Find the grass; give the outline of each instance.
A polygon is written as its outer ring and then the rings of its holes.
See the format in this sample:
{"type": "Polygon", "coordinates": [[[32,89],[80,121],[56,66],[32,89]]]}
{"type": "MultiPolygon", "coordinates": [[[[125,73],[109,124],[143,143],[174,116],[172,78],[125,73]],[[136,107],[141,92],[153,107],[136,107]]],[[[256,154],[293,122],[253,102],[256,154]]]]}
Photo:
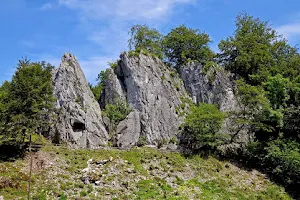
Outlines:
{"type": "MultiPolygon", "coordinates": [[[[63,147],[58,147],[47,145],[34,155],[33,169],[32,195],[32,199],[58,199],[62,200],[69,199],[134,199],[138,200],[155,199],[167,199],[171,200],[180,199],[254,199],[291,199],[282,187],[278,186],[271,182],[262,174],[256,171],[246,171],[228,162],[222,162],[210,157],[206,159],[199,156],[195,156],[187,158],[178,153],[161,152],[157,150],[146,148],[136,148],[129,151],[109,150],[89,150],[85,149],[73,150],[63,147]],[[97,161],[110,159],[112,157],[112,161],[95,169],[96,172],[92,172],[93,179],[100,182],[98,183],[83,184],[82,179],[82,169],[87,168],[87,161],[91,158],[97,161]],[[36,163],[43,159],[46,160],[43,167],[37,167],[36,163]]],[[[28,170],[29,160],[27,156],[25,159],[20,159],[13,162],[4,162],[0,163],[0,193],[5,199],[26,199],[27,192],[28,170]]]]}

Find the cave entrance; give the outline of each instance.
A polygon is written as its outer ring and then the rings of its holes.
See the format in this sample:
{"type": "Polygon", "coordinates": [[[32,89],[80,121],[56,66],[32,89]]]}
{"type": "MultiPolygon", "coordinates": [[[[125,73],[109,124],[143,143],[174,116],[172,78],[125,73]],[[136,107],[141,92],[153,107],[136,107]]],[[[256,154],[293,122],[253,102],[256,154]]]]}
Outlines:
{"type": "Polygon", "coordinates": [[[85,130],[85,124],[84,124],[80,122],[74,122],[72,126],[73,131],[76,132],[81,132],[85,130]]]}

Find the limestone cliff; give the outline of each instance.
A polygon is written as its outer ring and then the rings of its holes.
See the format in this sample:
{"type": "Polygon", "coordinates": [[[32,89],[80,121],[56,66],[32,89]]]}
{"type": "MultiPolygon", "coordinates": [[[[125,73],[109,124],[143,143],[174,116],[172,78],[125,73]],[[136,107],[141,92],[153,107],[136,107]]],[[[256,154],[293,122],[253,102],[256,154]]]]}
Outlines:
{"type": "Polygon", "coordinates": [[[101,110],[99,105],[90,89],[89,85],[81,68],[75,57],[70,54],[64,54],[59,68],[53,72],[53,77],[54,93],[57,100],[56,106],[57,110],[58,120],[53,129],[54,134],[61,141],[67,142],[69,146],[81,148],[96,148],[102,145],[106,145],[108,140],[108,135],[102,121],[101,110]]]}
{"type": "Polygon", "coordinates": [[[190,98],[185,91],[182,81],[173,70],[168,67],[159,59],[141,54],[138,56],[131,56],[126,53],[122,53],[117,66],[112,70],[106,83],[105,90],[103,96],[102,102],[113,103],[114,99],[119,98],[126,99],[133,109],[126,119],[117,126],[117,143],[119,147],[125,147],[135,145],[141,137],[145,138],[148,144],[157,144],[163,140],[168,140],[173,137],[176,137],[179,132],[179,126],[183,123],[183,118],[176,113],[176,109],[181,105],[181,98],[190,98]]]}
{"type": "MultiPolygon", "coordinates": [[[[239,105],[236,96],[234,95],[235,85],[230,73],[226,71],[221,67],[215,64],[209,67],[205,67],[198,63],[192,62],[184,66],[179,69],[180,76],[184,83],[185,88],[190,95],[193,99],[195,103],[208,103],[217,105],[220,110],[224,112],[229,112],[239,110],[239,105]]],[[[244,128],[238,131],[237,130],[236,123],[230,114],[224,121],[224,122],[220,132],[232,135],[232,143],[236,142],[239,144],[244,143],[249,141],[249,136],[248,129],[244,128]]]]}
{"type": "Polygon", "coordinates": [[[212,66],[208,69],[205,69],[201,64],[195,63],[189,63],[179,69],[180,73],[180,77],[182,78],[185,87],[188,92],[192,97],[195,103],[203,102],[201,103],[208,103],[217,105],[221,111],[230,111],[236,109],[237,104],[236,99],[234,95],[234,83],[230,78],[230,74],[220,67],[216,65],[212,66]]]}

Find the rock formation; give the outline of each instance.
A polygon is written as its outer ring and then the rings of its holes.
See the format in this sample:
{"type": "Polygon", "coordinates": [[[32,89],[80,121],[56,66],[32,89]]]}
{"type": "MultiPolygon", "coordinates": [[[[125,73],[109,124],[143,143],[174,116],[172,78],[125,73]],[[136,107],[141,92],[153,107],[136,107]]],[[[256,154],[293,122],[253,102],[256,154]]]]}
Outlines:
{"type": "Polygon", "coordinates": [[[102,102],[111,103],[117,98],[126,99],[133,109],[126,119],[120,123],[117,128],[117,146],[122,147],[131,146],[137,143],[139,139],[144,138],[150,144],[157,144],[164,140],[165,141],[176,136],[179,132],[179,126],[183,123],[183,118],[176,113],[176,109],[181,105],[181,98],[189,98],[183,86],[182,81],[172,69],[168,68],[160,59],[141,54],[138,56],[131,56],[126,53],[122,53],[117,66],[112,70],[106,83],[102,102]]]}
{"type": "MultiPolygon", "coordinates": [[[[236,97],[234,94],[235,85],[230,73],[226,71],[222,68],[216,64],[209,67],[208,69],[200,64],[191,62],[179,70],[180,75],[184,83],[185,88],[192,98],[195,103],[208,103],[217,105],[221,111],[226,112],[235,111],[239,109],[236,97]]],[[[236,142],[240,145],[249,141],[249,135],[248,130],[245,126],[242,130],[237,131],[237,126],[235,121],[229,115],[224,121],[223,125],[220,131],[222,133],[232,135],[232,142],[236,142]]],[[[233,149],[235,149],[231,146],[237,145],[233,143],[229,145],[226,145],[233,149]]]]}
{"type": "Polygon", "coordinates": [[[233,92],[234,88],[233,80],[230,80],[230,76],[228,72],[224,71],[221,67],[215,65],[206,70],[201,64],[195,63],[190,63],[180,69],[180,75],[184,83],[185,88],[189,94],[190,94],[195,103],[203,102],[201,103],[208,103],[217,105],[221,111],[228,111],[235,110],[237,105],[235,97],[233,92]]]}
{"type": "Polygon", "coordinates": [[[53,129],[53,137],[59,137],[59,140],[67,142],[69,146],[81,148],[96,148],[102,145],[106,145],[108,140],[108,135],[102,121],[101,110],[99,105],[90,89],[90,88],[82,70],[75,57],[70,54],[64,54],[59,68],[53,72],[53,77],[54,93],[57,100],[57,106],[56,104],[58,120],[53,129]]]}

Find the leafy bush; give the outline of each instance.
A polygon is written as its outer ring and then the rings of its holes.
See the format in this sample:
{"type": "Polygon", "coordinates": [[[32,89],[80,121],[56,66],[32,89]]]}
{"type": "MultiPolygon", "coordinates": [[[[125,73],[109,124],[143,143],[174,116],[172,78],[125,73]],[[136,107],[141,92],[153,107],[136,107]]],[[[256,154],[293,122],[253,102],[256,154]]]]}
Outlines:
{"type": "Polygon", "coordinates": [[[266,173],[278,182],[284,185],[288,189],[294,192],[300,194],[295,189],[299,188],[300,184],[300,145],[297,141],[289,140],[282,138],[278,139],[267,143],[253,142],[248,145],[246,154],[244,156],[244,160],[247,160],[247,167],[256,167],[260,169],[266,173]]]}
{"type": "Polygon", "coordinates": [[[116,99],[114,103],[112,104],[107,104],[105,107],[104,114],[109,118],[110,122],[113,126],[115,126],[121,121],[125,119],[128,114],[132,111],[132,109],[128,103],[127,104],[126,100],[120,99],[116,99]]]}
{"type": "Polygon", "coordinates": [[[146,136],[140,136],[138,141],[137,146],[141,147],[142,146],[143,146],[147,144],[147,140],[146,136]]]}
{"type": "Polygon", "coordinates": [[[288,185],[300,185],[300,144],[294,141],[276,140],[271,142],[270,142],[266,148],[265,148],[267,153],[264,159],[265,164],[271,168],[272,172],[273,176],[274,175],[288,185]]]}
{"type": "Polygon", "coordinates": [[[216,146],[222,143],[223,134],[217,134],[217,133],[221,127],[223,121],[225,116],[215,105],[202,103],[198,106],[193,106],[189,115],[187,116],[183,125],[184,133],[189,139],[188,143],[188,147],[194,150],[214,150],[216,146]]]}
{"type": "Polygon", "coordinates": [[[116,68],[118,65],[119,60],[111,62],[108,62],[108,64],[111,68],[112,69],[116,68]]]}

